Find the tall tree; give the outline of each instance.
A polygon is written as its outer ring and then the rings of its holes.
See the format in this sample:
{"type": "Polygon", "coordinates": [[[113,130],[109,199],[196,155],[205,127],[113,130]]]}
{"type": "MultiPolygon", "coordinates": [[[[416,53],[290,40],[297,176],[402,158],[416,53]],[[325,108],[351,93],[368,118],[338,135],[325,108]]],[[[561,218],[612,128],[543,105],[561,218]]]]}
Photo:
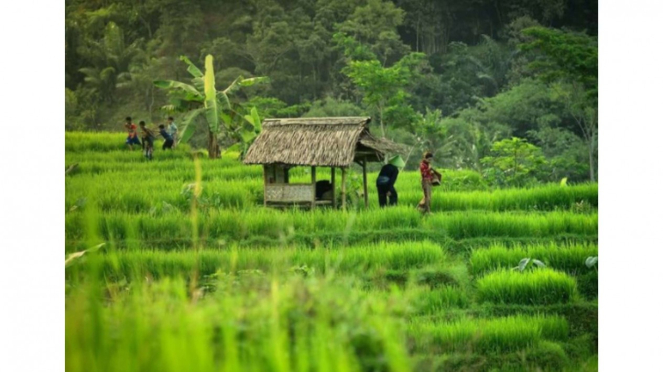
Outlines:
{"type": "Polygon", "coordinates": [[[384,123],[385,111],[391,107],[401,112],[403,107],[409,107],[409,111],[413,110],[406,103],[407,93],[405,89],[418,68],[425,59],[425,55],[421,53],[410,53],[390,67],[384,67],[374,54],[364,47],[353,38],[340,33],[335,36],[339,43],[345,46],[346,56],[350,58],[359,54],[367,60],[350,60],[343,71],[359,89],[363,96],[363,102],[368,106],[376,110],[378,115],[382,136],[385,137],[385,127],[384,123]]]}
{"type": "Polygon", "coordinates": [[[124,72],[128,72],[130,63],[142,52],[138,41],[126,46],[123,30],[113,22],[109,22],[105,28],[104,35],[102,39],[98,41],[89,40],[79,48],[78,52],[92,62],[93,66],[79,69],[85,76],[85,81],[91,88],[96,90],[102,99],[109,103],[113,103],[115,99],[115,92],[118,76],[124,72]]]}
{"type": "Polygon", "coordinates": [[[344,22],[339,25],[339,31],[353,38],[362,44],[368,46],[369,50],[374,53],[381,64],[387,66],[394,63],[407,53],[410,48],[401,41],[397,28],[403,24],[405,13],[403,10],[395,6],[391,1],[373,0],[369,0],[366,5],[357,7],[352,15],[344,22]]]}
{"type": "Polygon", "coordinates": [[[540,57],[532,62],[529,66],[537,73],[539,78],[548,83],[557,93],[557,97],[566,107],[581,133],[586,145],[590,167],[590,181],[596,181],[596,147],[598,135],[598,45],[597,39],[586,34],[539,27],[534,27],[523,30],[524,34],[531,37],[530,41],[522,44],[521,49],[525,51],[531,51],[539,53],[540,57]]]}

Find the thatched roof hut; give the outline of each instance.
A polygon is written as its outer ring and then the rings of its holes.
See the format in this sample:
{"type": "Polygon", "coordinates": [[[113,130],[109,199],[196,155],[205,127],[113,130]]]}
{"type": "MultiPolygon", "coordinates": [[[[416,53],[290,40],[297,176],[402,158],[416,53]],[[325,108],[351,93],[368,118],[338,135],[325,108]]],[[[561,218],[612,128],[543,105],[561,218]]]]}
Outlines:
{"type": "Polygon", "coordinates": [[[342,205],[345,205],[345,183],[346,169],[356,162],[362,166],[364,177],[364,198],[367,205],[366,162],[382,161],[389,154],[403,153],[403,147],[388,140],[374,137],[369,130],[370,117],[330,117],[322,118],[268,119],[263,120],[263,130],[246,153],[244,164],[263,164],[265,171],[265,206],[268,202],[281,203],[294,203],[300,200],[313,205],[326,203],[325,200],[316,200],[309,189],[315,194],[315,167],[332,167],[332,192],[329,204],[335,205],[334,187],[335,183],[335,167],[342,168],[342,205]],[[287,172],[291,166],[312,166],[312,184],[300,185],[289,184],[287,172]]]}
{"type": "Polygon", "coordinates": [[[325,118],[264,119],[262,132],[256,139],[245,156],[244,163],[249,164],[272,164],[276,163],[305,166],[348,167],[356,160],[381,161],[387,153],[402,153],[401,147],[393,142],[375,137],[369,132],[368,125],[371,121],[370,117],[331,117],[325,118]]]}

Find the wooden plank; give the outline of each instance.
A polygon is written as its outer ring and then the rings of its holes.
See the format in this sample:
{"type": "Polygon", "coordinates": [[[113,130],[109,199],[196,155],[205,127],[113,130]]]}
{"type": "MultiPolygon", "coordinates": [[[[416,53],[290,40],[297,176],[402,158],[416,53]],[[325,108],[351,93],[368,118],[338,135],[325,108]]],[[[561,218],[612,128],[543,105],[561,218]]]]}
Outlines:
{"type": "Polygon", "coordinates": [[[268,202],[305,202],[310,204],[315,198],[314,185],[308,183],[303,184],[271,184],[267,185],[265,193],[268,202]]]}
{"type": "Polygon", "coordinates": [[[347,168],[343,167],[341,168],[342,174],[342,178],[341,183],[342,181],[341,190],[341,198],[342,196],[341,204],[343,209],[345,210],[346,206],[346,169],[347,168]]]}
{"type": "Polygon", "coordinates": [[[331,167],[331,173],[332,193],[332,205],[335,209],[336,205],[336,195],[335,188],[336,190],[335,177],[335,167],[331,167]]]}
{"type": "Polygon", "coordinates": [[[367,177],[366,160],[363,160],[362,164],[363,178],[363,187],[364,195],[365,207],[368,208],[368,202],[367,183],[367,177]]]}

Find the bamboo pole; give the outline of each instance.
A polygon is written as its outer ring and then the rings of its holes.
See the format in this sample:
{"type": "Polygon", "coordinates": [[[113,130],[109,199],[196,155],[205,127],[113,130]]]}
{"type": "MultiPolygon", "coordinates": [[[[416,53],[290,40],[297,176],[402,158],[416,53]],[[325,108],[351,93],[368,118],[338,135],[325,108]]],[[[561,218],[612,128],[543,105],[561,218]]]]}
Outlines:
{"type": "Polygon", "coordinates": [[[267,183],[267,174],[266,167],[267,166],[263,165],[263,203],[265,208],[267,205],[267,197],[266,193],[267,183]]]}
{"type": "Polygon", "coordinates": [[[335,167],[331,167],[331,173],[332,193],[332,208],[336,208],[336,198],[335,185],[336,187],[335,180],[335,167]]]}
{"type": "Polygon", "coordinates": [[[365,207],[368,208],[368,202],[367,183],[367,178],[366,159],[364,159],[362,163],[363,179],[363,185],[364,197],[365,207]]]}
{"type": "Polygon", "coordinates": [[[342,204],[342,209],[344,209],[345,211],[346,205],[346,169],[347,168],[343,167],[341,169],[342,173],[342,177],[341,194],[342,198],[341,202],[342,204]]]}
{"type": "Polygon", "coordinates": [[[311,181],[313,189],[313,194],[311,206],[311,209],[315,209],[316,203],[316,168],[317,167],[313,166],[311,168],[311,181]]]}

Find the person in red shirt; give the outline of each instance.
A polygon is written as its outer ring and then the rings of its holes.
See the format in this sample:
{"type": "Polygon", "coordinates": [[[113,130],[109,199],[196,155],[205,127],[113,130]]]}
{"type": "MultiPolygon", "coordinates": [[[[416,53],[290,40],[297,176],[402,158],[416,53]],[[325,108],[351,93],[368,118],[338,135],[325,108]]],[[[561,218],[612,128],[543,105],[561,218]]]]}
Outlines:
{"type": "Polygon", "coordinates": [[[428,151],[424,153],[424,156],[420,164],[420,170],[422,178],[422,187],[424,195],[422,200],[419,203],[417,207],[421,212],[426,213],[431,213],[431,196],[432,186],[433,180],[435,176],[434,172],[430,165],[433,158],[433,154],[428,151]]]}
{"type": "Polygon", "coordinates": [[[133,146],[134,144],[141,145],[141,143],[138,137],[137,132],[137,127],[132,121],[131,117],[127,117],[126,120],[125,118],[126,122],[124,125],[128,133],[128,138],[127,136],[126,144],[129,145],[130,149],[133,150],[133,146]]]}

